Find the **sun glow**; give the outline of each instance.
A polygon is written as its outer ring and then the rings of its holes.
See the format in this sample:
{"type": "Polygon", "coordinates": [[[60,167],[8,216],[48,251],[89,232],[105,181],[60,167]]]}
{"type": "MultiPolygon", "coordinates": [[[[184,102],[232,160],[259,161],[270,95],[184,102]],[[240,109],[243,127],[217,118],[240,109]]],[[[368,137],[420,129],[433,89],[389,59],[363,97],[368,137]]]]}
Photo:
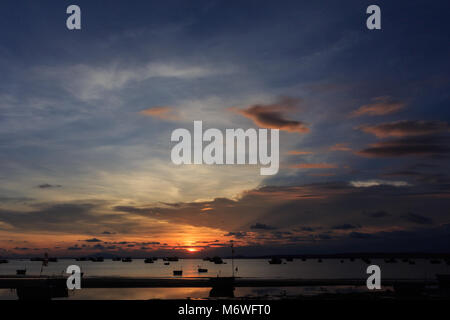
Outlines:
{"type": "Polygon", "coordinates": [[[195,248],[188,248],[187,251],[190,252],[196,252],[199,250],[195,248]]]}

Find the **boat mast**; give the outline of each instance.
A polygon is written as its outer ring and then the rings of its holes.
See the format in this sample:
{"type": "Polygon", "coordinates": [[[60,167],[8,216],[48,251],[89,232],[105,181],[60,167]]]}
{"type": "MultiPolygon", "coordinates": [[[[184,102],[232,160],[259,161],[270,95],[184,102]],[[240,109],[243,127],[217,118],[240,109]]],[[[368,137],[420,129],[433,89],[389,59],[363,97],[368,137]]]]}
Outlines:
{"type": "Polygon", "coordinates": [[[231,240],[231,245],[232,261],[232,276],[234,279],[234,251],[233,244],[233,240],[231,240]]]}

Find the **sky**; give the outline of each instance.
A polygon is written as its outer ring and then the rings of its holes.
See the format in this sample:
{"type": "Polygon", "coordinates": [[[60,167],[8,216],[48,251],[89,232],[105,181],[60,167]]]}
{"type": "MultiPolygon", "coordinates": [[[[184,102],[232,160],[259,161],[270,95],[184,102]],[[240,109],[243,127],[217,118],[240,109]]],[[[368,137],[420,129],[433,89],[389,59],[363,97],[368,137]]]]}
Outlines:
{"type": "Polygon", "coordinates": [[[376,1],[381,9],[381,30],[366,29],[366,9],[372,1],[70,1],[6,1],[1,1],[0,20],[0,256],[37,256],[46,252],[59,257],[97,254],[141,256],[158,255],[201,256],[218,254],[229,255],[232,241],[239,255],[406,251],[413,252],[448,252],[450,248],[449,104],[450,64],[448,1],[376,1]],[[193,121],[202,120],[204,128],[278,128],[280,132],[280,170],[276,175],[262,176],[257,165],[174,165],[170,159],[172,131],[178,128],[193,130],[193,121]],[[81,30],[66,29],[66,7],[73,3],[81,6],[81,30]]]}

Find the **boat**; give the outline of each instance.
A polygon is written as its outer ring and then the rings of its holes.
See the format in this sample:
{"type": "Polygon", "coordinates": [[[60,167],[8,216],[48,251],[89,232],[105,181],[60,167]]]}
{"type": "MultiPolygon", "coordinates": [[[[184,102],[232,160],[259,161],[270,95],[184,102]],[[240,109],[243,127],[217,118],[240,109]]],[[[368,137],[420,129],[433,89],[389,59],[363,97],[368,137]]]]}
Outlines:
{"type": "Polygon", "coordinates": [[[179,261],[178,257],[168,257],[166,258],[167,260],[165,261],[176,262],[174,261],[179,261]]]}
{"type": "Polygon", "coordinates": [[[126,258],[122,258],[122,262],[132,262],[132,258],[128,257],[126,258]]]}
{"type": "Polygon", "coordinates": [[[212,262],[214,262],[214,264],[222,264],[224,263],[222,259],[220,257],[216,256],[212,258],[212,262]]]}
{"type": "Polygon", "coordinates": [[[144,263],[154,263],[154,262],[153,258],[146,258],[145,260],[144,258],[144,263]]]}
{"type": "Polygon", "coordinates": [[[204,268],[202,268],[198,267],[198,273],[207,273],[208,271],[208,269],[204,268]]]}
{"type": "Polygon", "coordinates": [[[88,259],[91,261],[94,262],[104,262],[104,258],[102,257],[92,257],[88,259]]]}
{"type": "Polygon", "coordinates": [[[6,259],[0,259],[0,264],[8,263],[10,262],[6,259]]]}
{"type": "Polygon", "coordinates": [[[17,269],[16,271],[16,275],[25,275],[26,273],[26,269],[17,269]]]}
{"type": "Polygon", "coordinates": [[[165,262],[164,265],[170,265],[170,262],[165,262]]]}
{"type": "Polygon", "coordinates": [[[269,259],[269,264],[280,264],[282,263],[282,259],[275,257],[273,257],[270,261],[269,259]]]}
{"type": "Polygon", "coordinates": [[[173,270],[173,275],[176,276],[182,276],[182,272],[184,271],[181,270],[173,270]]]}

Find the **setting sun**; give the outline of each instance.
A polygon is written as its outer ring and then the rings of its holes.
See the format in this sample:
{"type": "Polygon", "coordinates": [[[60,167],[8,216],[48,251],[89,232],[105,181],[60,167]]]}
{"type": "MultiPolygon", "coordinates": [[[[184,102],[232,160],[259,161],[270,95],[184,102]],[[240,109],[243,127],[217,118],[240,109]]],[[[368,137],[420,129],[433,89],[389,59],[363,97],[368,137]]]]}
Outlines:
{"type": "Polygon", "coordinates": [[[188,248],[187,251],[190,252],[197,252],[198,250],[199,249],[192,248],[188,248]]]}

